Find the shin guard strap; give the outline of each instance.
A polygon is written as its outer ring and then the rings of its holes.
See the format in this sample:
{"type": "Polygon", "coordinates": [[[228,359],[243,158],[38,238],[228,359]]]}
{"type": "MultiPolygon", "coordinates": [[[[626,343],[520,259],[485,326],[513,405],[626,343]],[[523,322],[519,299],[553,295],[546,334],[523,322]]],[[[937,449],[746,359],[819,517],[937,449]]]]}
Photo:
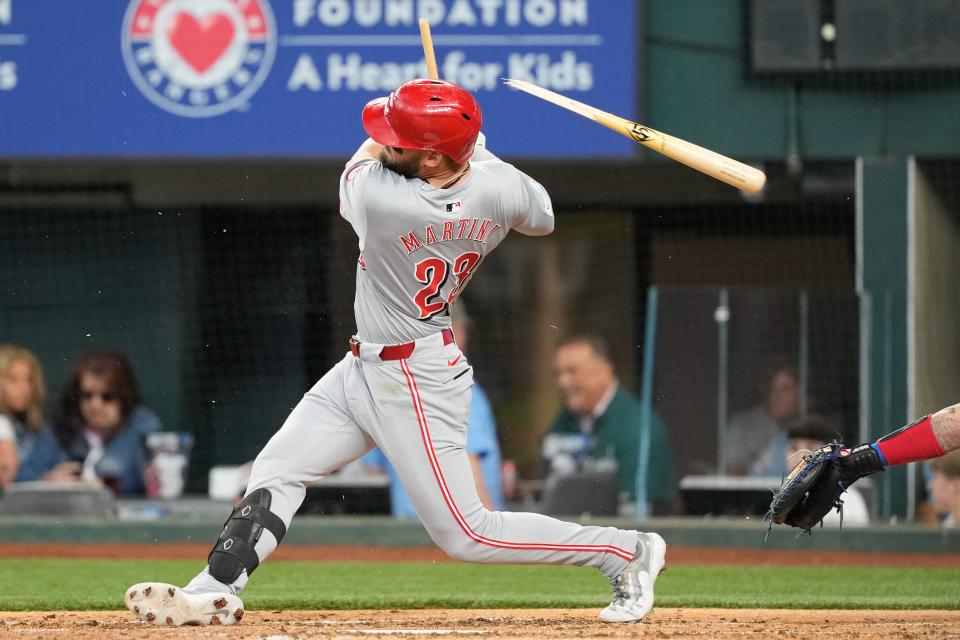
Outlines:
{"type": "Polygon", "coordinates": [[[248,520],[261,526],[272,533],[279,544],[286,532],[286,527],[280,517],[275,514],[266,507],[259,505],[246,505],[236,509],[232,517],[235,519],[241,519],[248,520]]]}
{"type": "Polygon", "coordinates": [[[259,557],[256,551],[256,546],[264,530],[270,531],[279,544],[286,532],[286,526],[280,517],[270,511],[272,495],[268,489],[260,488],[248,494],[232,512],[224,525],[223,530],[208,557],[209,573],[217,580],[226,584],[232,584],[245,570],[249,577],[259,564],[259,557]]]}
{"type": "Polygon", "coordinates": [[[219,539],[208,557],[209,570],[212,576],[226,584],[230,584],[236,580],[245,569],[249,576],[259,565],[259,558],[253,546],[244,539],[237,537],[228,537],[219,539]]]}

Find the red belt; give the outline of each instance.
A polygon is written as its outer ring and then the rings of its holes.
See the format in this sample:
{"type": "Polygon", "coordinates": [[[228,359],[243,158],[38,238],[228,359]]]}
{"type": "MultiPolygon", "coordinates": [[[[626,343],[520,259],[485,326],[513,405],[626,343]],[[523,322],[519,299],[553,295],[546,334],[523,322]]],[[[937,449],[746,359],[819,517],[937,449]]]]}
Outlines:
{"type": "MultiPolygon", "coordinates": [[[[397,360],[409,358],[413,352],[415,347],[415,341],[397,345],[391,345],[383,347],[379,355],[380,359],[384,361],[397,360]]],[[[441,332],[444,346],[454,343],[455,339],[452,330],[444,328],[441,332]]],[[[349,342],[350,346],[351,352],[355,357],[359,357],[361,343],[351,338],[349,342]]]]}

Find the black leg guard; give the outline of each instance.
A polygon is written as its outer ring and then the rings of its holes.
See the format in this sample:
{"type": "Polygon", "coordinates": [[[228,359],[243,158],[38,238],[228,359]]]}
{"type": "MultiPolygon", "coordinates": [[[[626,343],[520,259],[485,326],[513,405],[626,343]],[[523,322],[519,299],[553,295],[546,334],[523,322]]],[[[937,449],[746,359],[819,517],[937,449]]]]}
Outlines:
{"type": "Polygon", "coordinates": [[[264,529],[269,530],[279,543],[285,535],[286,528],[282,520],[269,510],[272,498],[269,490],[261,488],[251,493],[235,508],[225,524],[223,530],[208,557],[209,572],[215,579],[226,584],[232,584],[245,569],[250,576],[259,563],[259,558],[255,550],[255,545],[260,538],[264,529]]]}

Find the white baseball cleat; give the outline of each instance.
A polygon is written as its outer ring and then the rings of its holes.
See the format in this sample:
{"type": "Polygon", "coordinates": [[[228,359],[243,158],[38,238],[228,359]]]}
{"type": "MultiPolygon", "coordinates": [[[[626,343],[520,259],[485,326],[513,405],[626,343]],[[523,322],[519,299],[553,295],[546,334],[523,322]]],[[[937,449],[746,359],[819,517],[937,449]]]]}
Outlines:
{"type": "Polygon", "coordinates": [[[665,564],[666,544],[663,538],[655,533],[639,533],[637,549],[635,556],[618,576],[610,580],[613,591],[613,601],[598,615],[603,622],[636,622],[641,620],[652,610],[654,602],[654,584],[665,564]]]}
{"type": "Polygon", "coordinates": [[[148,582],[134,585],[126,590],[125,604],[139,619],[152,624],[164,626],[199,625],[224,625],[238,623],[244,614],[243,604],[238,596],[221,592],[191,589],[187,590],[169,584],[148,582]]]}

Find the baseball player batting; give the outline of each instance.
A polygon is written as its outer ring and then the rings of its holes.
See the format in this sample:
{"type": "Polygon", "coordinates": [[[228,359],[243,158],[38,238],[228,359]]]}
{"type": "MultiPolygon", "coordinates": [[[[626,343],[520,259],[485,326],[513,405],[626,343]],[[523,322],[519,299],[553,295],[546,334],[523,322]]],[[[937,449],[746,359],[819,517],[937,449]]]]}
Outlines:
{"type": "Polygon", "coordinates": [[[642,619],[654,605],[654,583],[665,563],[666,543],[658,534],[568,523],[537,514],[488,511],[481,505],[465,446],[473,376],[470,364],[455,342],[448,310],[487,256],[513,230],[532,236],[549,234],[555,226],[550,197],[541,185],[483,148],[481,110],[469,92],[446,81],[421,79],[405,83],[389,96],[369,102],[361,117],[369,138],[347,163],[340,180],[340,214],[351,224],[359,239],[355,305],[357,331],[344,358],[309,390],[255,460],[246,495],[227,520],[202,572],[183,588],[161,583],[140,583],[126,590],[126,604],[140,619],[159,625],[236,623],[244,615],[240,594],[254,570],[277,547],[305,495],[306,486],[378,446],[393,464],[432,540],[453,558],[469,562],[579,565],[596,568],[611,580],[614,600],[599,615],[606,622],[633,622],[642,619]]]}

